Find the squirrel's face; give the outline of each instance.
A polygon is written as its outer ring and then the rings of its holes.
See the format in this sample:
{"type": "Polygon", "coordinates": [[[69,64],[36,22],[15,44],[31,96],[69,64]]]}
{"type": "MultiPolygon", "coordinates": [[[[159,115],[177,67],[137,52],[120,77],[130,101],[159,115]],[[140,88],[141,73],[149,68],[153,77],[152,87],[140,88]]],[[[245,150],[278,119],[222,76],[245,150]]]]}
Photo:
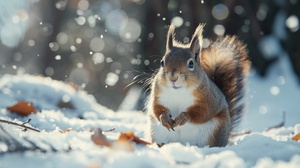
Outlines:
{"type": "Polygon", "coordinates": [[[167,36],[166,53],[162,59],[161,63],[161,67],[158,73],[158,77],[159,85],[176,89],[180,89],[186,87],[197,87],[202,79],[199,79],[200,65],[197,60],[201,51],[201,43],[202,37],[203,25],[199,25],[196,30],[189,44],[182,44],[178,42],[174,39],[174,33],[175,27],[174,25],[170,25],[167,36]]]}
{"type": "Polygon", "coordinates": [[[192,55],[192,52],[188,49],[177,48],[173,48],[168,52],[166,54],[161,61],[161,67],[159,72],[161,80],[161,84],[165,86],[166,87],[177,89],[186,88],[184,87],[198,86],[199,79],[197,78],[197,74],[199,66],[198,64],[192,55]]]}

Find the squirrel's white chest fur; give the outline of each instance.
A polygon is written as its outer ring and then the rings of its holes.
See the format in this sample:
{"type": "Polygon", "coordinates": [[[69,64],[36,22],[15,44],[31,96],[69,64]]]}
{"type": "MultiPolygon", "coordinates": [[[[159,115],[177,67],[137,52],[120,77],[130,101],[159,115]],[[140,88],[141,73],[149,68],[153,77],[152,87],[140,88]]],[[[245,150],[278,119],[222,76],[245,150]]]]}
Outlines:
{"type": "MultiPolygon", "coordinates": [[[[150,132],[152,140],[159,144],[174,142],[179,142],[183,144],[187,144],[201,146],[205,146],[209,145],[209,139],[214,129],[218,124],[217,120],[213,119],[203,124],[197,124],[187,123],[181,126],[178,126],[173,129],[176,131],[170,130],[170,131],[165,127],[160,122],[155,119],[150,119],[150,132]]],[[[189,88],[182,88],[178,89],[168,88],[164,88],[160,94],[158,99],[159,103],[169,109],[173,119],[177,117],[180,113],[186,111],[186,109],[194,104],[193,89],[189,88]]]]}
{"type": "Polygon", "coordinates": [[[176,89],[168,87],[164,87],[158,97],[158,102],[170,110],[170,114],[172,115],[172,119],[173,118],[177,117],[180,113],[184,111],[189,107],[194,104],[193,89],[194,88],[185,88],[185,87],[178,89],[176,89]]]}

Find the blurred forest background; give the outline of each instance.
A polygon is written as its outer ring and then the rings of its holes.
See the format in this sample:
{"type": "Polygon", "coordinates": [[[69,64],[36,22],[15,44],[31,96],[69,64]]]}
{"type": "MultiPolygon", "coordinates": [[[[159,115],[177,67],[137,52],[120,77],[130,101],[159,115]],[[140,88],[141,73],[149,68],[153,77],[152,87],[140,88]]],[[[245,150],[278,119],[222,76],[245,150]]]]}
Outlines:
{"type": "MultiPolygon", "coordinates": [[[[116,111],[131,87],[125,87],[132,81],[135,76],[140,75],[137,79],[144,79],[150,77],[154,70],[159,67],[159,61],[165,50],[165,38],[168,25],[172,23],[176,26],[176,39],[185,43],[189,42],[192,33],[199,23],[206,23],[204,34],[205,38],[213,39],[219,35],[234,34],[247,44],[253,68],[262,77],[268,75],[268,69],[284,52],[288,53],[296,78],[300,79],[300,32],[299,28],[300,4],[299,0],[197,0],[0,0],[0,75],[9,74],[22,74],[26,73],[43,75],[56,79],[74,83],[95,96],[98,102],[116,111]]],[[[139,103],[141,108],[144,103],[139,103]]]]}

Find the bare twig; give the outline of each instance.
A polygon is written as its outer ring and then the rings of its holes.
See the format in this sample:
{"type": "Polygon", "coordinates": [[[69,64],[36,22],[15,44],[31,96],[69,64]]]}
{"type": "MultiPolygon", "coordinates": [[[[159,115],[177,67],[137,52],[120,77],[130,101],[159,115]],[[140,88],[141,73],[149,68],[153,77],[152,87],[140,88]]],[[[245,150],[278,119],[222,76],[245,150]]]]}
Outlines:
{"type": "MultiPolygon", "coordinates": [[[[57,149],[55,143],[49,142],[46,141],[42,139],[38,139],[39,143],[37,145],[37,139],[33,139],[25,136],[26,137],[20,137],[19,134],[11,134],[6,130],[3,128],[1,123],[3,123],[15,125],[21,127],[25,129],[29,129],[38,132],[40,132],[40,130],[35,129],[31,127],[25,126],[25,124],[29,123],[30,119],[20,124],[13,122],[0,119],[0,141],[3,142],[8,147],[6,151],[0,151],[0,156],[9,153],[20,152],[33,151],[37,151],[42,153],[53,152],[59,152],[63,151],[64,152],[68,152],[72,151],[72,147],[68,144],[67,148],[63,149],[57,149]]],[[[32,134],[27,134],[30,135],[32,134]]]]}
{"type": "MultiPolygon", "coordinates": [[[[28,123],[31,121],[30,117],[29,119],[21,124],[22,126],[26,126],[24,125],[28,123]]],[[[22,130],[25,132],[28,130],[26,127],[22,130]]]]}
{"type": "Polygon", "coordinates": [[[98,129],[101,129],[101,132],[111,132],[115,131],[115,127],[111,128],[110,128],[106,130],[102,130],[101,128],[92,128],[91,127],[90,132],[92,132],[98,129]]]}
{"type": "Polygon", "coordinates": [[[5,120],[1,119],[0,118],[0,122],[8,124],[15,125],[21,127],[25,128],[24,129],[23,131],[27,131],[28,129],[36,132],[42,132],[40,130],[30,127],[26,126],[25,124],[29,123],[31,120],[32,119],[29,119],[21,124],[5,120]]]}
{"type": "Polygon", "coordinates": [[[243,135],[246,135],[252,133],[252,131],[250,130],[244,130],[246,131],[236,132],[231,132],[229,136],[232,138],[235,137],[243,135]]]}
{"type": "Polygon", "coordinates": [[[277,128],[283,127],[285,125],[286,119],[286,112],[284,111],[282,111],[282,121],[276,125],[270,127],[266,129],[266,131],[277,128]]]}
{"type": "Polygon", "coordinates": [[[22,123],[22,125],[24,125],[30,122],[31,121],[30,117],[28,120],[22,123]]]}
{"type": "Polygon", "coordinates": [[[114,127],[103,131],[104,132],[110,132],[115,131],[115,128],[114,127]]]}

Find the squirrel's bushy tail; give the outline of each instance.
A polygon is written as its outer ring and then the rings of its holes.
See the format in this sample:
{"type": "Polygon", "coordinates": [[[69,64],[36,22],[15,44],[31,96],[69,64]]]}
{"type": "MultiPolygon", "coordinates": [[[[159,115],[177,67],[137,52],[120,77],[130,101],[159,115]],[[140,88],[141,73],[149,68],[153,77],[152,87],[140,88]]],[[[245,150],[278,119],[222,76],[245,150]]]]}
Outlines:
{"type": "Polygon", "coordinates": [[[202,48],[201,59],[201,64],[203,68],[211,79],[219,88],[224,94],[229,105],[229,111],[232,124],[231,130],[240,122],[240,118],[242,117],[245,104],[240,100],[244,97],[245,87],[245,79],[249,71],[250,66],[250,62],[248,59],[248,55],[244,44],[238,40],[235,36],[226,36],[219,38],[215,41],[210,44],[207,48],[202,48]]]}

